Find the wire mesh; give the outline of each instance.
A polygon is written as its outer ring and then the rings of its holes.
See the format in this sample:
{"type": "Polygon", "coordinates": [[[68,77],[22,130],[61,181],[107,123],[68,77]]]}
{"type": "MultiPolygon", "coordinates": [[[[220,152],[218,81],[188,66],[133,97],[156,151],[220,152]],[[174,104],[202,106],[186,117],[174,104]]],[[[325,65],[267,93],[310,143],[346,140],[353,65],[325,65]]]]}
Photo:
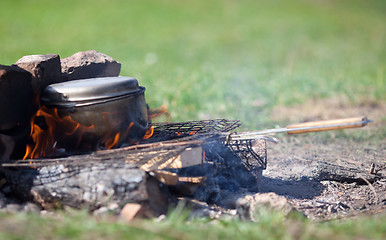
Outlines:
{"type": "Polygon", "coordinates": [[[266,141],[263,139],[258,139],[254,140],[237,140],[229,141],[227,145],[231,150],[235,154],[239,157],[247,168],[251,170],[258,168],[266,169],[267,163],[266,141]]]}
{"type": "Polygon", "coordinates": [[[2,167],[32,167],[36,168],[62,164],[75,166],[86,166],[92,164],[105,162],[110,164],[122,162],[133,164],[138,167],[150,162],[154,163],[151,168],[156,168],[165,161],[173,158],[177,156],[187,148],[194,146],[209,144],[212,142],[220,143],[227,147],[234,154],[239,157],[242,162],[248,169],[252,170],[258,168],[265,169],[267,162],[265,140],[260,139],[254,140],[236,140],[226,141],[226,132],[233,130],[241,125],[238,120],[214,119],[216,120],[210,120],[170,123],[159,123],[153,124],[154,128],[154,133],[147,144],[132,146],[110,150],[105,150],[83,155],[76,155],[62,158],[40,159],[18,161],[11,163],[3,163],[2,167]]]}
{"type": "Polygon", "coordinates": [[[228,132],[240,126],[239,120],[214,119],[212,120],[207,120],[195,121],[172,123],[153,123],[154,128],[154,132],[152,138],[156,139],[159,138],[163,138],[167,137],[170,138],[185,137],[190,135],[211,133],[212,134],[222,132],[228,132]]]}

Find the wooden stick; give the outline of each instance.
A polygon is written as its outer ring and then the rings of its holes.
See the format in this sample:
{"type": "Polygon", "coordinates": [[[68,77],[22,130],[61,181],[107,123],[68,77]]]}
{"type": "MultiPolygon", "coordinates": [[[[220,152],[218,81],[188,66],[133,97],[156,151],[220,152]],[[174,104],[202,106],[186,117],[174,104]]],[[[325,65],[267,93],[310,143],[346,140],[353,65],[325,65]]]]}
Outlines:
{"type": "Polygon", "coordinates": [[[342,119],[338,119],[321,121],[306,122],[304,123],[292,124],[287,126],[288,131],[286,132],[289,134],[297,134],[311,132],[334,130],[350,128],[357,128],[365,126],[368,122],[368,121],[367,117],[363,116],[359,117],[349,118],[342,119]]]}
{"type": "Polygon", "coordinates": [[[285,132],[289,134],[298,134],[302,133],[324,131],[350,128],[364,127],[363,126],[372,121],[367,119],[367,117],[364,116],[360,117],[320,121],[308,122],[288,125],[288,126],[284,128],[268,129],[264,130],[247,132],[237,133],[230,133],[232,134],[227,133],[227,140],[248,140],[262,138],[267,138],[264,136],[271,135],[277,133],[281,133],[285,132]]]}

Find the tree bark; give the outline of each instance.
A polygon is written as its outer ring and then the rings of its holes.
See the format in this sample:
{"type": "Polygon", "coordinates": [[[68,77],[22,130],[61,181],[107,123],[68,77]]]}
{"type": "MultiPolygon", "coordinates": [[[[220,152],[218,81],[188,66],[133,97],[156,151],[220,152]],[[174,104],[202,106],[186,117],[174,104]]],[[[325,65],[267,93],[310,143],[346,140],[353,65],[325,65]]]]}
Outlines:
{"type": "Polygon", "coordinates": [[[91,165],[62,165],[47,166],[36,169],[29,168],[9,170],[3,171],[13,194],[17,197],[24,200],[31,200],[45,208],[54,208],[66,206],[77,208],[86,208],[92,211],[93,210],[115,203],[122,207],[129,202],[138,203],[151,210],[156,215],[166,213],[171,200],[171,195],[169,195],[166,187],[154,177],[148,173],[128,163],[108,163],[104,162],[91,165]]]}

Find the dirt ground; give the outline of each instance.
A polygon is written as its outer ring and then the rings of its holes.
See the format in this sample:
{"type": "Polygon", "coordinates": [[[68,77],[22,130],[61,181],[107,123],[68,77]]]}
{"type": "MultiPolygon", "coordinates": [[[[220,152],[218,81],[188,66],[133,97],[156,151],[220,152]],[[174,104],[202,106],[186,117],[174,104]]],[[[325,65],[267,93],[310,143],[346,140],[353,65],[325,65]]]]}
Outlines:
{"type": "Polygon", "coordinates": [[[360,129],[349,129],[342,132],[317,133],[289,136],[283,135],[277,136],[281,142],[277,144],[268,143],[268,167],[263,173],[263,179],[261,185],[262,192],[273,192],[286,198],[293,207],[312,219],[332,219],[357,215],[361,213],[375,214],[386,210],[386,147],[385,130],[386,104],[367,101],[355,104],[343,99],[316,100],[309,103],[288,108],[275,108],[272,115],[273,120],[295,123],[306,121],[360,116],[365,115],[374,122],[360,129]]]}

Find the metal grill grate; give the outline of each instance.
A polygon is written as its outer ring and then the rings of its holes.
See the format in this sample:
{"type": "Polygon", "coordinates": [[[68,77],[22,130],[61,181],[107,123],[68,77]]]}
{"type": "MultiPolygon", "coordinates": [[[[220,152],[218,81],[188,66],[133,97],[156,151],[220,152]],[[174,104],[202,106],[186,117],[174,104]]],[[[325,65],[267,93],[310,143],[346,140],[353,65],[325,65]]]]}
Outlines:
{"type": "Polygon", "coordinates": [[[63,158],[42,159],[18,161],[11,163],[2,163],[3,167],[38,167],[57,165],[61,164],[68,165],[86,166],[94,163],[103,162],[110,164],[122,162],[131,163],[140,166],[150,161],[156,162],[154,168],[165,161],[179,155],[183,151],[187,148],[196,145],[208,145],[212,143],[221,143],[237,156],[248,169],[253,170],[257,168],[265,169],[267,162],[265,140],[261,139],[251,140],[227,140],[227,133],[241,125],[238,120],[232,121],[224,119],[185,122],[171,123],[159,123],[153,124],[154,128],[154,133],[147,144],[143,144],[115,149],[95,152],[90,154],[70,156],[63,158]]]}
{"type": "Polygon", "coordinates": [[[226,138],[226,133],[235,129],[241,125],[239,120],[213,119],[215,120],[192,121],[188,122],[168,123],[157,123],[153,124],[154,128],[154,133],[152,137],[153,141],[157,141],[160,139],[166,139],[190,136],[204,135],[206,134],[212,136],[206,138],[206,142],[215,141],[221,141],[236,155],[237,155],[248,169],[253,170],[257,168],[266,169],[267,162],[266,141],[262,139],[250,140],[234,140],[228,141],[226,138]]]}
{"type": "Polygon", "coordinates": [[[267,163],[266,141],[263,139],[258,139],[254,140],[237,140],[229,141],[227,145],[231,150],[235,154],[241,159],[246,167],[251,170],[258,168],[266,169],[267,163]]]}
{"type": "Polygon", "coordinates": [[[208,133],[212,134],[222,132],[228,132],[240,126],[239,120],[214,119],[214,120],[191,121],[187,122],[169,123],[153,123],[154,128],[154,132],[152,138],[156,139],[159,138],[163,138],[167,137],[168,138],[185,137],[190,135],[199,134],[204,134],[208,133]]]}
{"type": "Polygon", "coordinates": [[[1,167],[21,167],[38,168],[48,166],[60,165],[73,166],[89,166],[98,163],[105,163],[107,168],[109,164],[120,163],[127,163],[139,167],[151,161],[154,163],[152,168],[156,168],[165,161],[173,158],[177,156],[187,148],[188,148],[203,144],[203,141],[195,140],[191,137],[181,139],[149,144],[138,145],[109,150],[105,150],[83,155],[77,155],[61,158],[40,159],[26,160],[20,160],[10,163],[2,163],[1,167]]]}

